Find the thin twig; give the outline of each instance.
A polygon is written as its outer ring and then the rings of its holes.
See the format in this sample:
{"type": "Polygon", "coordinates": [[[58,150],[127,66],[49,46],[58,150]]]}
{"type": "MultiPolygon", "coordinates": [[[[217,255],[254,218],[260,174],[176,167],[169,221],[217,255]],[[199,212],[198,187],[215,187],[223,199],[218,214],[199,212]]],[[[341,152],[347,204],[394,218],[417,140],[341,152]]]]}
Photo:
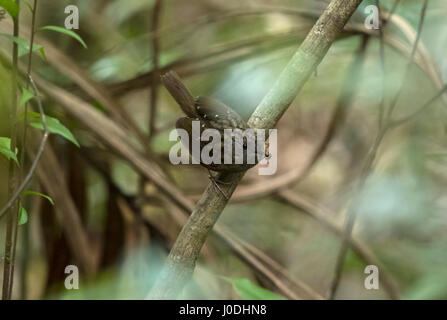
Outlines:
{"type": "MultiPolygon", "coordinates": [[[[2,300],[11,300],[10,291],[13,280],[12,269],[13,261],[13,249],[14,231],[17,226],[17,221],[18,205],[15,198],[11,203],[11,205],[6,208],[5,212],[11,208],[11,209],[7,214],[6,231],[5,246],[5,258],[3,272],[2,300]]],[[[18,79],[18,45],[14,41],[12,52],[12,94],[10,116],[11,130],[10,147],[12,152],[16,153],[17,138],[16,125],[17,109],[18,103],[17,99],[18,79]]],[[[9,163],[8,184],[8,195],[10,198],[16,186],[17,180],[17,174],[15,164],[11,159],[9,163]]],[[[13,36],[18,38],[19,34],[19,16],[13,18],[13,36]]],[[[20,4],[20,0],[15,1],[19,7],[20,4]]]]}
{"type": "MultiPolygon", "coordinates": [[[[30,43],[28,55],[28,63],[26,76],[29,78],[31,74],[33,51],[34,44],[35,26],[37,8],[37,4],[38,0],[34,0],[34,5],[32,11],[31,33],[30,38],[30,43]]],[[[24,124],[21,145],[22,146],[20,163],[22,164],[22,168],[20,171],[20,180],[22,180],[24,171],[25,163],[25,149],[26,144],[28,128],[28,101],[25,105],[24,116],[24,124]]],[[[12,255],[13,253],[12,264],[12,268],[11,273],[14,274],[15,262],[14,264],[15,258],[17,241],[17,237],[18,231],[16,226],[15,230],[13,246],[12,255]]],[[[22,291],[23,295],[25,290],[26,284],[26,261],[27,257],[24,257],[22,268],[22,274],[24,275],[22,281],[22,291]]],[[[26,251],[29,244],[26,242],[24,245],[26,251]]],[[[26,86],[27,90],[29,87],[29,83],[27,80],[26,86]]],[[[10,296],[12,293],[12,285],[11,283],[10,292],[10,296]]],[[[25,234],[27,231],[25,229],[25,234]]],[[[24,227],[27,228],[27,225],[24,227]]]]}
{"type": "Polygon", "coordinates": [[[422,106],[412,113],[408,115],[403,117],[400,119],[392,120],[388,126],[390,129],[395,128],[408,122],[412,120],[421,114],[437,100],[446,92],[447,92],[447,83],[442,89],[438,91],[435,95],[422,105],[422,106]]]}
{"type": "Polygon", "coordinates": [[[26,187],[32,178],[34,174],[37,165],[40,159],[43,152],[50,133],[49,132],[46,121],[44,112],[41,101],[40,94],[31,76],[30,75],[29,79],[35,94],[35,99],[36,99],[41,117],[43,128],[44,133],[37,153],[33,162],[25,178],[17,189],[12,196],[0,211],[0,220],[4,215],[4,214],[20,196],[22,192],[26,187]]]}
{"type": "MultiPolygon", "coordinates": [[[[155,0],[152,17],[151,26],[151,32],[155,35],[152,39],[152,51],[153,77],[159,77],[159,71],[158,73],[159,63],[159,52],[160,46],[158,34],[162,3],[162,0],[155,0]]],[[[149,119],[148,124],[149,136],[149,140],[154,135],[155,131],[155,124],[157,109],[158,85],[157,81],[151,81],[149,95],[150,93],[149,119]]]]}
{"type": "Polygon", "coordinates": [[[381,128],[383,124],[384,118],[385,99],[386,95],[386,80],[385,59],[385,55],[384,32],[384,28],[387,26],[383,23],[382,23],[380,6],[380,1],[376,0],[376,5],[379,11],[379,18],[380,24],[379,29],[380,51],[380,57],[382,77],[382,93],[379,106],[379,128],[381,128]]]}
{"type": "Polygon", "coordinates": [[[392,100],[388,110],[388,118],[391,118],[391,116],[403,91],[404,87],[407,82],[405,81],[412,68],[415,56],[419,43],[421,35],[425,17],[426,11],[428,4],[428,0],[424,0],[421,11],[419,23],[415,41],[411,52],[409,61],[408,61],[406,69],[404,73],[403,80],[399,89],[392,100]]]}
{"type": "MultiPolygon", "coordinates": [[[[151,32],[155,35],[152,39],[152,46],[151,50],[152,62],[152,71],[151,73],[154,78],[159,78],[159,41],[158,32],[161,10],[161,4],[162,0],[155,0],[154,6],[152,10],[151,28],[151,32]]],[[[155,125],[156,125],[157,106],[158,92],[158,82],[151,79],[149,86],[149,98],[148,121],[147,120],[148,128],[148,141],[145,146],[145,150],[147,155],[151,155],[151,141],[156,131],[155,125]]],[[[141,197],[144,197],[146,181],[142,176],[139,183],[139,193],[141,197]]]]}
{"type": "MultiPolygon", "coordinates": [[[[38,0],[34,0],[34,4],[32,14],[31,30],[30,37],[30,47],[28,55],[28,61],[26,77],[27,77],[28,79],[31,74],[32,62],[33,52],[35,33],[35,24],[37,9],[38,0]]],[[[24,130],[22,138],[22,146],[25,146],[26,142],[27,128],[28,106],[28,103],[25,104],[24,126],[24,130]]],[[[25,153],[23,149],[22,156],[22,162],[21,160],[22,166],[24,163],[24,155],[25,153]]],[[[26,87],[28,90],[29,86],[29,82],[27,82],[26,87]]]]}

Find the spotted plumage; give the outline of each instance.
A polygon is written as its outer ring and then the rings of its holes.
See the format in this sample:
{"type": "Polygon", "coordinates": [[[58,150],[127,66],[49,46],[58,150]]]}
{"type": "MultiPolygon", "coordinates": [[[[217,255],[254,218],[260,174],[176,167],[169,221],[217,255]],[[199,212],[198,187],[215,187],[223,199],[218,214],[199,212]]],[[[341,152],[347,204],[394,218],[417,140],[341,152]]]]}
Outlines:
{"type": "MultiPolygon", "coordinates": [[[[173,71],[169,71],[160,78],[166,88],[182,109],[186,116],[177,120],[176,127],[187,131],[190,138],[188,142],[189,152],[192,153],[192,136],[193,121],[199,121],[200,136],[205,129],[217,129],[220,134],[220,141],[216,141],[220,146],[221,164],[210,164],[200,163],[209,170],[218,171],[244,171],[254,166],[255,164],[248,163],[247,158],[252,158],[253,154],[247,155],[250,145],[246,141],[254,141],[253,136],[255,134],[245,130],[250,128],[238,113],[221,102],[208,97],[199,97],[194,99],[177,74],[173,71]],[[231,138],[233,146],[232,158],[231,164],[225,164],[224,129],[233,129],[233,135],[231,138]],[[243,149],[241,153],[234,151],[243,149]]],[[[209,142],[200,141],[200,149],[207,146],[209,142]]],[[[261,151],[264,152],[264,147],[261,151]]]]}
{"type": "MultiPolygon", "coordinates": [[[[200,163],[205,167],[214,171],[243,171],[248,169],[256,164],[247,163],[247,137],[255,138],[246,132],[244,138],[244,130],[250,128],[237,112],[232,109],[221,102],[212,98],[206,97],[199,97],[195,100],[194,107],[194,112],[189,112],[190,117],[184,117],[177,120],[176,127],[186,130],[190,136],[190,140],[188,144],[191,154],[192,142],[192,133],[193,121],[200,121],[200,135],[207,129],[217,129],[221,136],[221,140],[217,142],[221,144],[221,164],[212,163],[210,164],[200,163]],[[224,129],[241,129],[233,131],[232,144],[233,142],[232,164],[224,164],[224,129]],[[242,141],[242,146],[243,154],[238,154],[236,151],[242,141]],[[242,164],[237,163],[237,158],[242,164]]],[[[201,141],[200,145],[201,149],[210,142],[208,141],[201,141]]]]}

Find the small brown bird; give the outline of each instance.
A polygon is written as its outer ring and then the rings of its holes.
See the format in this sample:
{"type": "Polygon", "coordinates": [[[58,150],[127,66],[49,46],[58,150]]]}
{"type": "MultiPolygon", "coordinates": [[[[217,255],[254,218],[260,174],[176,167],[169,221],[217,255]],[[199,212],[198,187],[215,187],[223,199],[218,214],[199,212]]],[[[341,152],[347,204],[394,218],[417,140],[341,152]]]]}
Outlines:
{"type": "MultiPolygon", "coordinates": [[[[248,147],[249,140],[257,141],[255,131],[243,131],[250,128],[238,113],[221,102],[212,98],[206,97],[200,97],[194,99],[175,72],[171,71],[162,76],[162,82],[187,116],[177,120],[176,127],[187,131],[189,135],[189,140],[187,146],[191,155],[193,154],[192,149],[192,140],[195,138],[199,140],[203,132],[207,129],[216,129],[220,134],[220,140],[211,142],[220,144],[220,163],[204,163],[200,158],[200,164],[209,170],[220,172],[235,172],[244,171],[256,165],[259,157],[254,157],[255,161],[251,164],[248,160],[249,156],[249,148],[248,147]],[[225,151],[224,146],[225,138],[224,129],[233,129],[231,138],[232,144],[232,157],[230,163],[225,163],[225,151]],[[200,130],[199,137],[193,137],[193,126],[194,120],[198,122],[200,130]],[[238,151],[242,149],[242,154],[238,151]]],[[[262,156],[268,156],[268,146],[264,150],[264,146],[256,145],[255,150],[250,150],[254,152],[263,152],[262,156]]],[[[216,180],[210,173],[210,178],[214,182],[216,187],[226,196],[219,187],[217,183],[223,183],[216,180]]],[[[210,143],[209,141],[200,141],[200,150],[210,143]]]]}

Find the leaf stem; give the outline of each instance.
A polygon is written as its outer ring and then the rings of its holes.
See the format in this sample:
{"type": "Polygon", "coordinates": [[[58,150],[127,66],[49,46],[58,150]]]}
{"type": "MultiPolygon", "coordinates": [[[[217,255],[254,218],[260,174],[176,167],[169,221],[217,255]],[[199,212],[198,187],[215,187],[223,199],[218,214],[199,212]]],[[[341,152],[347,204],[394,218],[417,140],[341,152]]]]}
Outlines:
{"type": "MultiPolygon", "coordinates": [[[[5,257],[3,273],[2,298],[4,300],[10,300],[13,280],[13,275],[12,271],[13,267],[13,246],[17,224],[17,218],[18,208],[17,203],[14,199],[6,209],[5,212],[10,209],[7,215],[5,247],[5,257]]],[[[11,134],[11,150],[15,153],[17,143],[16,140],[16,122],[18,99],[17,101],[18,75],[18,44],[13,41],[12,58],[12,94],[10,114],[11,134]]],[[[10,160],[9,165],[8,192],[10,198],[13,193],[17,182],[17,174],[14,161],[10,160]]],[[[13,17],[13,37],[19,37],[19,13],[17,17],[13,17]]],[[[15,2],[20,5],[20,0],[15,2]]]]}

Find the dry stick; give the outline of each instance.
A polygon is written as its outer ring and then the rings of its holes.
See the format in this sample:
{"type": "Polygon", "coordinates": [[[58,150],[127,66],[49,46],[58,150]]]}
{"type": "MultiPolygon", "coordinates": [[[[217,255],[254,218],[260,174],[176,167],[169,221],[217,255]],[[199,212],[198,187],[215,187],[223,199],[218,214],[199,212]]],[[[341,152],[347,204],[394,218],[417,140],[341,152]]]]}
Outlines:
{"type": "MultiPolygon", "coordinates": [[[[279,77],[273,87],[260,103],[248,121],[250,127],[267,129],[274,128],[277,123],[323,58],[353,13],[361,2],[361,0],[333,0],[316,23],[300,47],[279,77]]],[[[180,234],[172,249],[159,278],[148,297],[158,299],[173,298],[180,294],[193,273],[195,264],[201,249],[209,233],[226,205],[228,201],[220,192],[216,192],[212,184],[209,184],[202,197],[197,204],[195,209],[180,234]]],[[[245,173],[219,174],[218,179],[229,184],[221,185],[225,193],[230,196],[245,173]]]]}
{"type": "MultiPolygon", "coordinates": [[[[357,184],[355,193],[348,208],[345,231],[342,244],[336,261],[334,277],[329,290],[329,298],[334,299],[342,276],[343,268],[347,254],[357,214],[357,202],[367,180],[371,172],[374,162],[376,158],[378,149],[392,122],[391,117],[400,94],[403,88],[403,83],[394,99],[391,103],[386,115],[385,123],[381,126],[373,144],[367,156],[357,184]]],[[[425,16],[428,0],[425,0],[421,12],[417,35],[405,74],[406,77],[412,65],[419,42],[425,16]]],[[[429,103],[434,101],[432,98],[429,103]]]]}
{"type": "MultiPolygon", "coordinates": [[[[24,227],[23,234],[25,238],[23,247],[22,270],[21,292],[24,296],[26,289],[26,278],[27,260],[27,256],[29,252],[28,234],[29,230],[27,223],[24,227]]],[[[28,54],[27,79],[30,77],[31,73],[34,42],[36,16],[38,0],[34,0],[34,5],[32,11],[32,15],[31,30],[29,51],[28,54]]],[[[28,101],[25,105],[24,115],[24,119],[23,123],[24,125],[22,139],[21,143],[22,149],[21,154],[21,158],[20,162],[24,169],[25,163],[25,153],[26,140],[28,128],[27,124],[28,120],[28,101]]],[[[17,228],[14,236],[13,253],[13,263],[15,260],[16,249],[17,241],[17,233],[18,235],[17,228]]],[[[20,181],[23,177],[23,168],[20,172],[20,181]]],[[[29,81],[26,82],[26,89],[30,88],[29,87],[29,81]]],[[[12,273],[14,275],[14,268],[15,264],[13,264],[12,273]]],[[[11,293],[12,293],[12,286],[10,289],[11,293]]]]}
{"type": "MultiPolygon", "coordinates": [[[[159,24],[161,12],[161,6],[162,0],[155,0],[152,17],[151,32],[155,35],[152,39],[152,53],[153,73],[153,77],[158,77],[159,75],[158,71],[159,65],[159,51],[160,47],[158,34],[159,24]]],[[[157,100],[158,94],[157,85],[157,81],[151,81],[149,95],[150,95],[149,118],[148,124],[149,132],[149,139],[151,139],[155,132],[155,125],[157,106],[157,100]]]]}

